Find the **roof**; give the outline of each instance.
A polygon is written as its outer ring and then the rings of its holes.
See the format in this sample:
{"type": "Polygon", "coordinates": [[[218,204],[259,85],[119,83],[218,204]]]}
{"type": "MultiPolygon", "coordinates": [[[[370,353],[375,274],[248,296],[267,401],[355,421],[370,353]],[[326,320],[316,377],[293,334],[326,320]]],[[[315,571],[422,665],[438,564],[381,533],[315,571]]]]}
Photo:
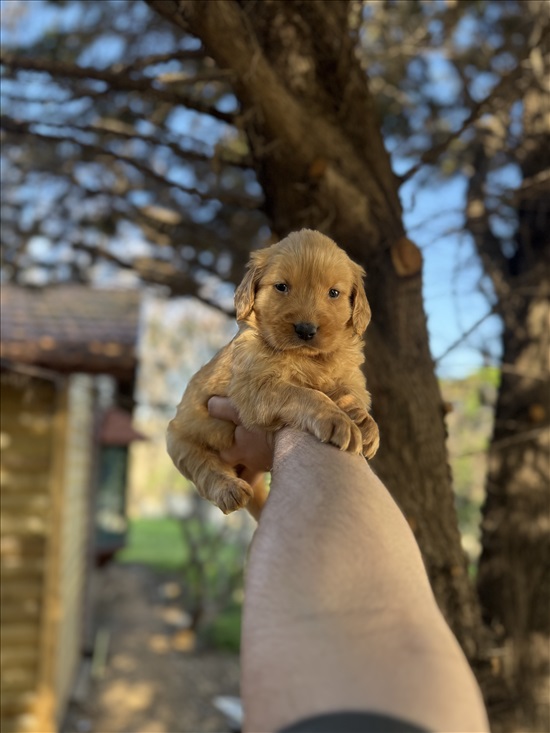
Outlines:
{"type": "Polygon", "coordinates": [[[39,366],[58,371],[79,371],[130,376],[136,365],[136,347],[139,327],[140,293],[136,290],[103,290],[80,285],[59,285],[42,288],[27,288],[3,283],[0,289],[0,353],[2,360],[39,366]]]}

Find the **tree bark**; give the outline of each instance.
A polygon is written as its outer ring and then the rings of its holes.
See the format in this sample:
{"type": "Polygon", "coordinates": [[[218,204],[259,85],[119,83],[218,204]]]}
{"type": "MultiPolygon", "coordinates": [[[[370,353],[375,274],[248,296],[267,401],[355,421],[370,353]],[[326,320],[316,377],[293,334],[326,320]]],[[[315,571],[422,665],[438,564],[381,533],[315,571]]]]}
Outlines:
{"type": "Polygon", "coordinates": [[[276,237],[303,227],[320,229],[347,250],[351,257],[367,268],[367,291],[374,317],[367,333],[366,371],[374,399],[374,413],[381,429],[382,443],[374,466],[400,505],[416,534],[438,602],[467,654],[473,658],[480,642],[480,618],[474,592],[469,582],[457,524],[447,457],[443,405],[430,353],[422,297],[421,256],[417,246],[405,237],[397,183],[382,138],[366,76],[355,55],[356,35],[350,22],[352,6],[345,2],[222,0],[148,0],[150,6],[200,40],[219,66],[234,72],[234,88],[242,106],[241,123],[247,135],[259,182],[265,191],[266,209],[276,237]]]}
{"type": "MultiPolygon", "coordinates": [[[[503,670],[513,691],[508,703],[516,716],[514,729],[548,730],[550,723],[549,673],[550,669],[550,407],[549,403],[550,389],[550,207],[544,189],[519,188],[517,202],[517,231],[512,252],[507,253],[491,229],[488,215],[482,204],[489,159],[485,149],[481,146],[477,154],[476,173],[469,186],[469,226],[485,269],[491,278],[497,297],[497,309],[502,319],[502,370],[496,405],[494,430],[491,440],[482,527],[482,552],[479,565],[478,586],[484,616],[497,632],[503,648],[503,670]]],[[[531,91],[524,99],[524,143],[519,155],[524,181],[535,180],[538,174],[550,168],[550,134],[548,97],[541,91],[531,91]]]]}

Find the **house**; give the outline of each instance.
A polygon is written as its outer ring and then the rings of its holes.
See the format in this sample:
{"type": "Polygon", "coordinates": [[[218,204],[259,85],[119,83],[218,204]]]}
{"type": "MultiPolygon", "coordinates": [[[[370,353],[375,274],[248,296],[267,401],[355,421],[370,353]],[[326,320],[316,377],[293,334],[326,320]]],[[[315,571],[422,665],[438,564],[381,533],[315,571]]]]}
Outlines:
{"type": "Polygon", "coordinates": [[[33,289],[3,284],[1,290],[1,373],[0,484],[1,488],[0,581],[1,630],[0,716],[2,733],[30,731],[48,733],[58,730],[91,629],[89,586],[90,571],[95,562],[95,523],[98,481],[104,445],[123,445],[136,436],[131,429],[140,303],[137,290],[101,290],[72,285],[33,289]]]}

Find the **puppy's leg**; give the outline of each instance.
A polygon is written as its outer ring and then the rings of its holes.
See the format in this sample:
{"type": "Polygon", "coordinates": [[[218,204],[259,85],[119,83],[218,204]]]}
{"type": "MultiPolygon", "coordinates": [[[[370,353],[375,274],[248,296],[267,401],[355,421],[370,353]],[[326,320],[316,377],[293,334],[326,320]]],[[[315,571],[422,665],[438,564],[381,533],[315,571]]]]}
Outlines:
{"type": "Polygon", "coordinates": [[[222,462],[218,452],[228,449],[233,443],[235,426],[229,422],[212,418],[208,414],[206,404],[208,398],[192,390],[187,391],[178,408],[176,415],[169,423],[166,438],[167,451],[179,472],[194,483],[200,495],[215,504],[226,514],[244,507],[253,495],[253,489],[246,481],[238,477],[234,469],[222,462]]]}
{"type": "Polygon", "coordinates": [[[238,409],[244,426],[250,429],[258,428],[273,429],[286,425],[310,433],[322,442],[329,443],[344,451],[360,454],[362,450],[362,438],[361,431],[345,413],[325,394],[315,389],[300,387],[277,380],[256,382],[247,375],[247,379],[236,377],[231,387],[230,395],[238,409]]]}
{"type": "Polygon", "coordinates": [[[237,476],[235,470],[221,461],[218,451],[231,445],[235,428],[228,423],[207,418],[208,419],[194,422],[195,434],[192,436],[183,432],[180,422],[176,419],[170,422],[167,433],[167,450],[179,472],[194,483],[200,495],[215,504],[226,514],[245,506],[253,495],[253,489],[247,482],[237,476]],[[208,426],[211,443],[210,448],[205,438],[208,426]]]}
{"type": "Polygon", "coordinates": [[[186,472],[197,488],[201,496],[218,506],[225,515],[245,507],[254,495],[253,488],[244,480],[238,477],[234,469],[223,463],[217,453],[212,450],[201,447],[189,446],[186,452],[185,461],[186,472]]]}

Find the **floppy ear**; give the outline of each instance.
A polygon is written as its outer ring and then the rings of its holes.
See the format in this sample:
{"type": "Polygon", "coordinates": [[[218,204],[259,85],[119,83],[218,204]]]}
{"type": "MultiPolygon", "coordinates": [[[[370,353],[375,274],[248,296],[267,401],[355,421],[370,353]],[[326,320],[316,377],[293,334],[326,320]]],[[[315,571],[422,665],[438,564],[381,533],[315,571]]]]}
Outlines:
{"type": "Polygon", "coordinates": [[[237,321],[245,320],[253,310],[257,287],[263,273],[267,259],[266,250],[260,250],[252,253],[247,267],[247,271],[242,281],[235,291],[234,300],[237,321]]]}
{"type": "Polygon", "coordinates": [[[351,300],[352,308],[352,314],[351,319],[354,330],[358,335],[362,335],[366,329],[371,319],[371,310],[366,295],[363,283],[363,279],[365,275],[365,271],[358,265],[352,262],[354,276],[351,300]]]}

